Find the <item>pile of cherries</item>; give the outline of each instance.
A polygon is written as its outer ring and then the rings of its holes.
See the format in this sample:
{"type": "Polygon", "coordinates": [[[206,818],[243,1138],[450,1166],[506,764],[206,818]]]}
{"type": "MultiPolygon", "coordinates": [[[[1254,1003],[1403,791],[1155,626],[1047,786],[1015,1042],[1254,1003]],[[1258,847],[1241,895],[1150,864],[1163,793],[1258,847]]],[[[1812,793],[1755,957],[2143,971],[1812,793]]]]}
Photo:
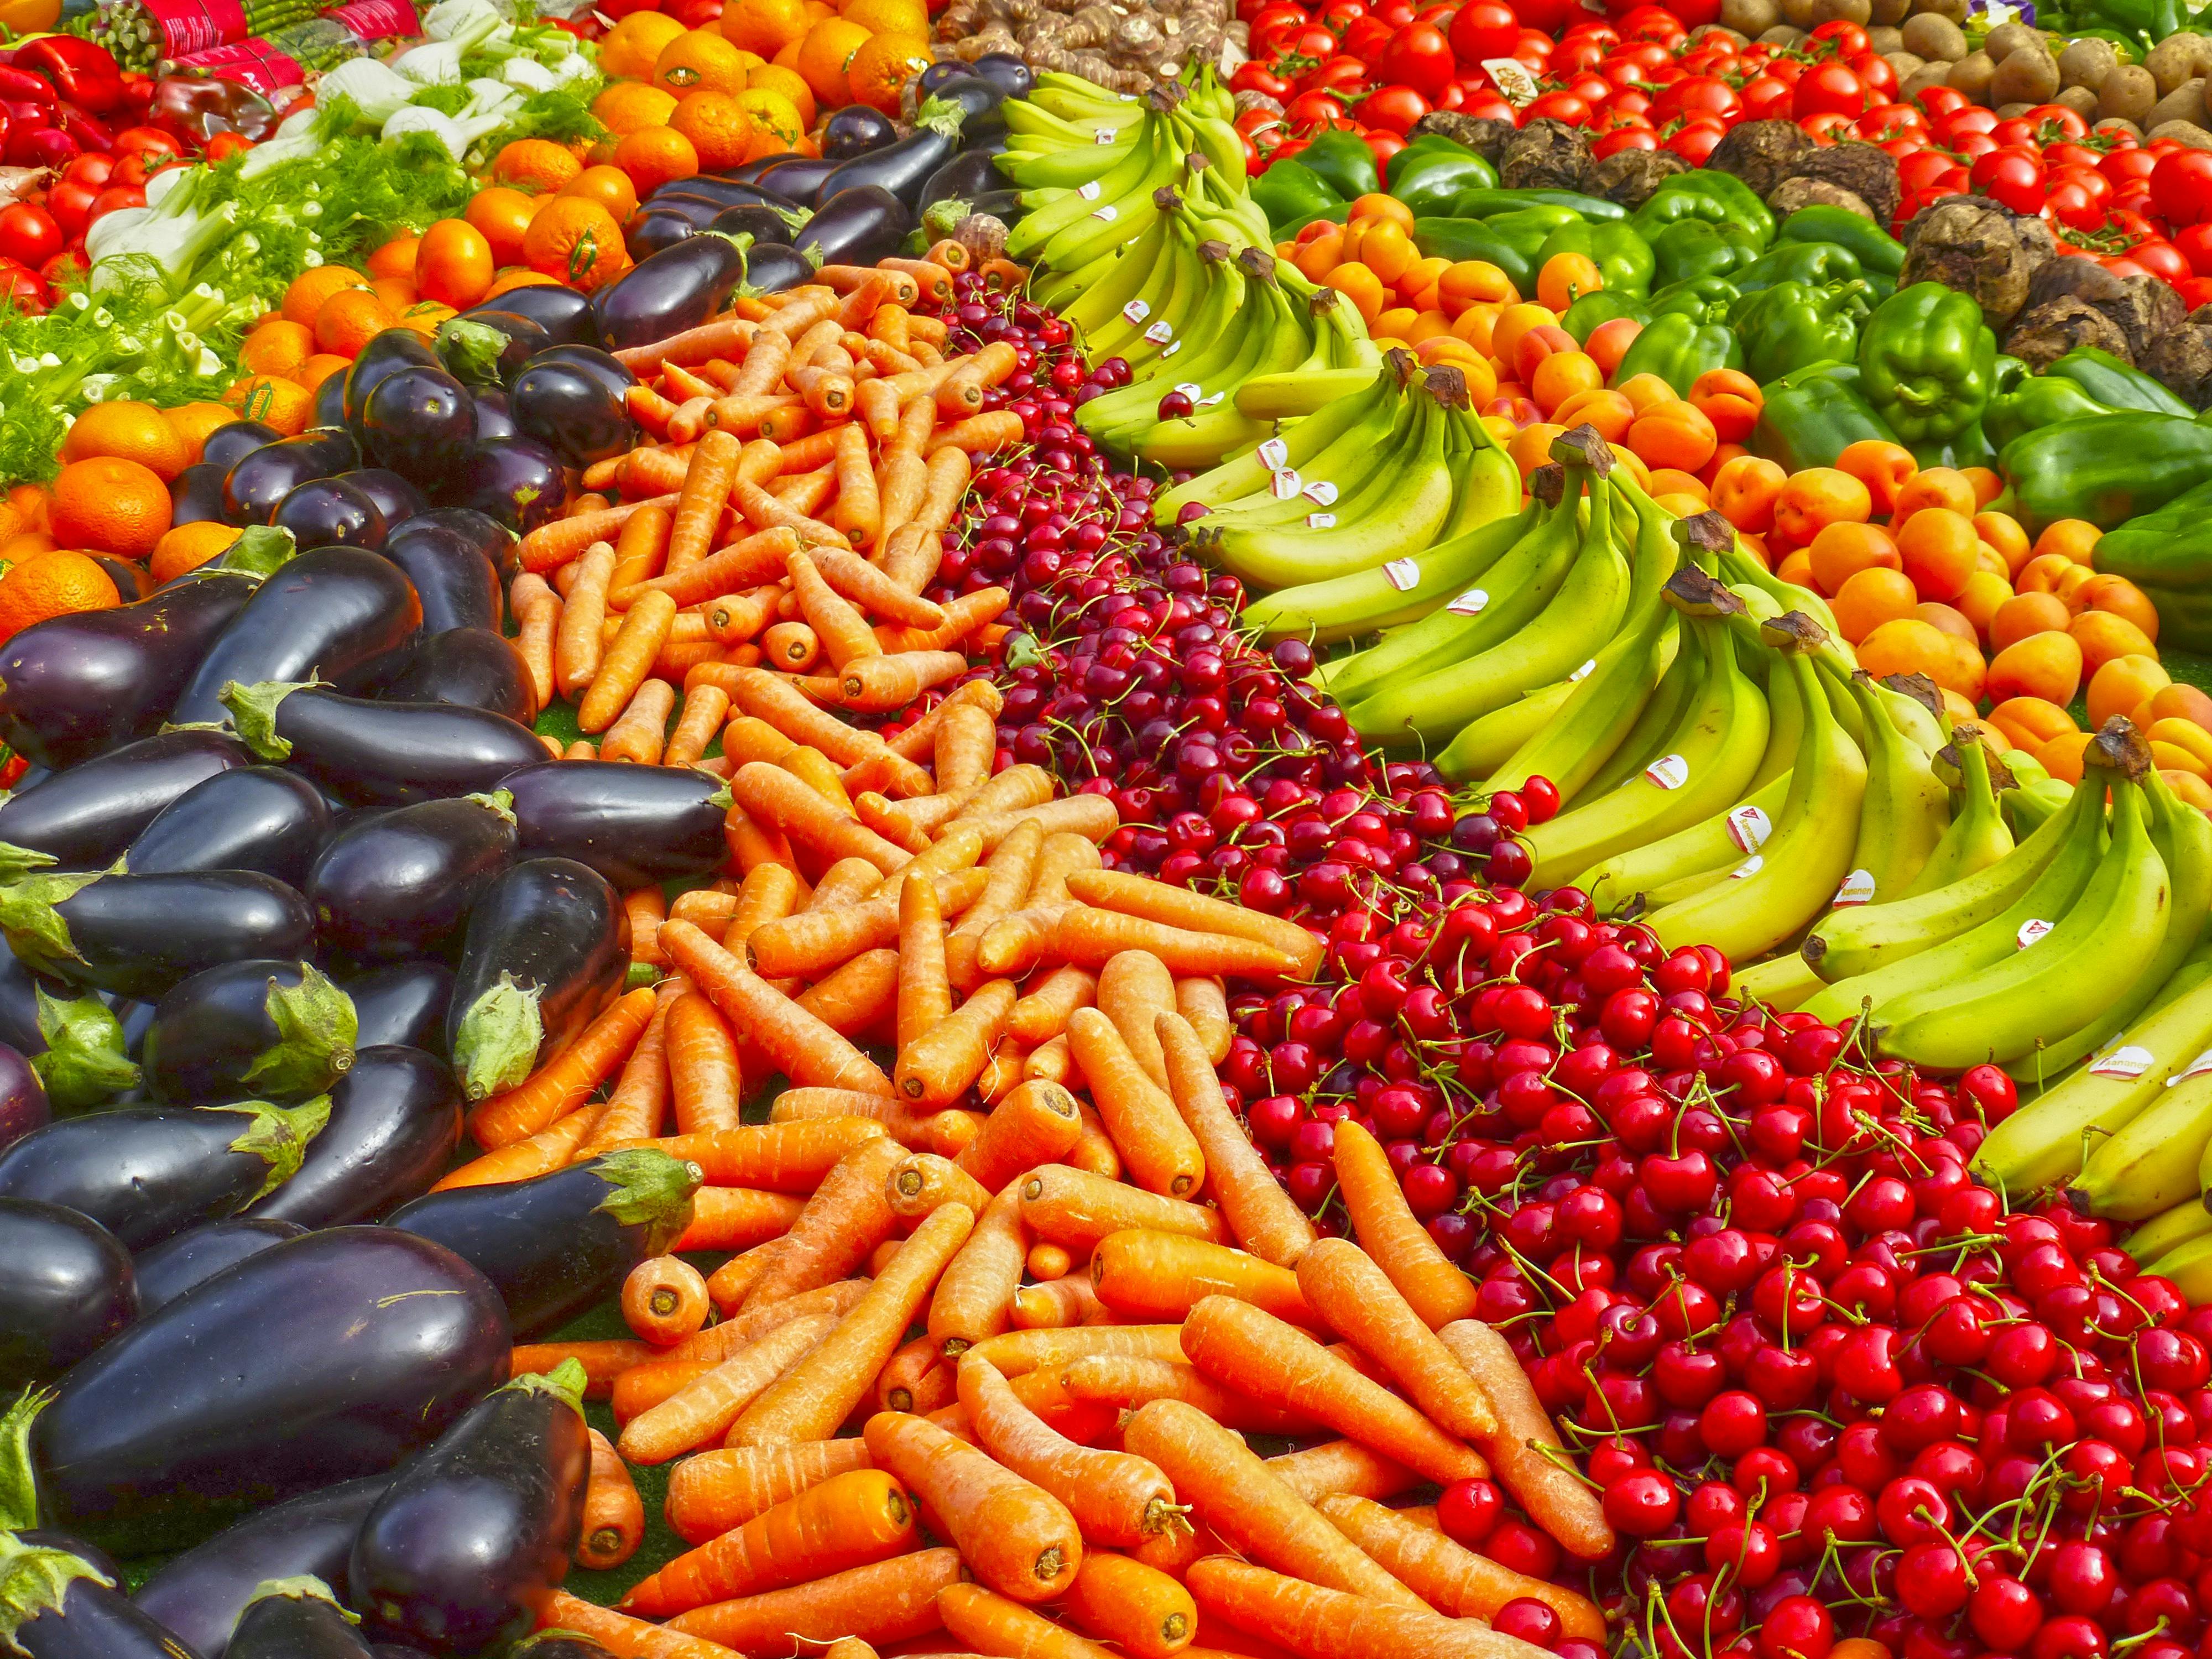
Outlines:
{"type": "MultiPolygon", "coordinates": [[[[956,299],[957,345],[1006,338],[1022,355],[998,400],[1024,416],[1028,449],[979,473],[963,542],[945,555],[939,595],[1005,585],[1021,627],[1005,648],[1000,763],[1038,763],[1121,809],[1112,860],[1305,922],[1328,942],[1316,983],[1231,999],[1237,1031],[1222,1075],[1260,1150],[1296,1200],[1332,1231],[1334,1126],[1352,1118],[1384,1141],[1414,1212],[1479,1284],[1478,1316],[1507,1333],[1622,1541],[1604,1562],[1572,1563],[1487,1480],[1458,1483],[1438,1504],[1448,1532],[1506,1565],[1589,1591],[1614,1620],[1614,1647],[1675,1659],[1966,1659],[1987,1652],[2027,1659],[2212,1659],[2211,1319],[2114,1247],[2110,1224],[2067,1212],[2012,1212],[1966,1167],[1985,1133],[2017,1105],[2011,1080],[1992,1066],[1945,1081],[1865,1057],[1849,1030],[1731,1000],[1727,962],[1709,946],[1666,951],[1645,927],[1601,921],[1576,889],[1529,896],[1518,831],[1557,807],[1546,783],[1458,811],[1431,767],[1370,759],[1309,680],[1312,653],[1295,641],[1262,654],[1235,629],[1240,586],[1193,563],[1152,524],[1152,481],[1114,472],[1070,417],[1113,374],[1087,369],[1060,320],[963,276],[956,299]]],[[[1571,1659],[1601,1659],[1537,1602],[1502,1609],[1498,1626],[1571,1659]]]]}

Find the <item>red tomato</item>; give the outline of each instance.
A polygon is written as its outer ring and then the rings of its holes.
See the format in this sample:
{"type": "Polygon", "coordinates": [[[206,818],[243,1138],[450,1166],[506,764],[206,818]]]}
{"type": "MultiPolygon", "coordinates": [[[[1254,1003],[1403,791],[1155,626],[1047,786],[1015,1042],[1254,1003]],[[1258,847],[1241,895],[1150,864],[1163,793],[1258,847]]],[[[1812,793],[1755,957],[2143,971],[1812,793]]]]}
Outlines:
{"type": "Polygon", "coordinates": [[[1917,108],[1906,104],[1887,103],[1875,106],[1863,115],[1856,125],[1856,130],[1861,137],[1876,142],[1908,134],[1925,135],[1928,124],[1925,116],[1917,108]]]}
{"type": "Polygon", "coordinates": [[[1263,6],[1249,22],[1252,49],[1255,56],[1272,58],[1311,21],[1302,7],[1289,3],[1274,3],[1263,6]]]}
{"type": "Polygon", "coordinates": [[[1370,149],[1379,173],[1387,164],[1392,156],[1407,147],[1407,141],[1396,133],[1377,128],[1362,131],[1360,136],[1370,149]]]}
{"type": "Polygon", "coordinates": [[[2099,170],[2118,187],[2148,179],[2158,165],[2160,158],[2140,148],[2110,152],[2096,163],[2099,170]]]}
{"type": "Polygon", "coordinates": [[[1609,135],[1619,131],[1653,131],[1653,124],[1650,117],[1642,112],[1620,108],[1615,106],[1600,112],[1591,123],[1591,131],[1601,135],[1609,135]]]}
{"type": "Polygon", "coordinates": [[[0,271],[0,301],[12,302],[28,311],[44,311],[51,305],[52,297],[47,284],[33,271],[20,267],[10,267],[0,271]]]}
{"type": "Polygon", "coordinates": [[[1366,15],[1366,7],[1363,0],[1332,0],[1322,11],[1319,17],[1324,25],[1340,36],[1351,22],[1366,15]]]}
{"type": "Polygon", "coordinates": [[[1996,152],[2000,147],[1992,135],[1984,132],[1967,131],[1949,141],[1947,146],[1968,164],[1979,157],[1996,152]]]}
{"type": "Polygon", "coordinates": [[[1451,80],[1455,67],[1452,47],[1446,35],[1431,24],[1415,22],[1396,31],[1376,65],[1384,80],[1408,87],[1429,100],[1434,99],[1451,80]]]}
{"type": "Polygon", "coordinates": [[[1990,134],[1998,123],[1993,111],[1978,107],[1964,107],[1941,118],[1937,130],[1947,140],[1969,132],[1990,134]]]}
{"type": "Polygon", "coordinates": [[[1361,120],[1403,137],[1413,125],[1431,111],[1431,101],[1413,88],[1401,84],[1385,86],[1368,95],[1359,105],[1361,120]]]}
{"type": "Polygon", "coordinates": [[[1656,150],[1660,142],[1655,131],[1646,125],[1640,127],[1619,126],[1595,140],[1591,147],[1594,159],[1602,160],[1612,155],[1632,149],[1656,150]]]}
{"type": "Polygon", "coordinates": [[[1495,119],[1517,124],[1518,113],[1511,104],[1492,89],[1484,88],[1468,92],[1459,112],[1476,119],[1495,119]]]}
{"type": "Polygon", "coordinates": [[[1838,57],[1848,58],[1865,53],[1869,49],[1869,37],[1865,29],[1856,22],[1839,19],[1822,23],[1810,31],[1808,38],[1811,42],[1827,46],[1838,57]]]}
{"type": "Polygon", "coordinates": [[[2036,123],[2039,130],[2054,126],[2071,137],[2081,137],[2087,132],[2087,124],[2081,113],[2064,105],[2046,104],[2038,106],[2027,112],[2026,118],[2036,123]]]}
{"type": "Polygon", "coordinates": [[[210,163],[218,162],[252,148],[252,142],[235,132],[222,132],[216,135],[209,142],[204,152],[204,158],[210,163]]]}
{"type": "Polygon", "coordinates": [[[1787,83],[1771,75],[1762,75],[1747,82],[1740,90],[1744,120],[1787,119],[1793,90],[1787,83]]]}
{"type": "Polygon", "coordinates": [[[1680,129],[1665,141],[1665,148],[1680,157],[1692,167],[1702,167],[1726,134],[1719,126],[1694,121],[1680,129]]]}
{"type": "Polygon", "coordinates": [[[2038,148],[2038,132],[2035,123],[2016,117],[2000,120],[1989,130],[1990,134],[2001,146],[2032,148],[2038,148]]]}
{"type": "Polygon", "coordinates": [[[2130,250],[2128,257],[2160,280],[2172,284],[2188,278],[2192,273],[2189,261],[2172,244],[2162,239],[2153,239],[2138,243],[2130,250]]]}
{"type": "Polygon", "coordinates": [[[2039,212],[2045,202],[2045,185],[2040,161],[2034,156],[2014,149],[2001,149],[1977,158],[1969,174],[1974,188],[2017,212],[2032,215],[2039,212]]]}
{"type": "Polygon", "coordinates": [[[2098,262],[2104,269],[2124,280],[2138,276],[2149,276],[2150,271],[2130,258],[2124,256],[2112,256],[2100,258],[2098,262]]]}
{"type": "Polygon", "coordinates": [[[2081,144],[2061,141],[2044,147],[2044,158],[2047,167],[2055,169],[2063,166],[2077,166],[2097,170],[2105,158],[2102,154],[2081,144]]]}
{"type": "Polygon", "coordinates": [[[2048,181],[2053,185],[2063,182],[2077,185],[2087,191],[2101,209],[2111,202],[2114,192],[2112,184],[2094,167],[2074,163],[2054,165],[2052,160],[2053,152],[2045,150],[2044,157],[2048,181]]]}
{"type": "Polygon", "coordinates": [[[2052,216],[2069,228],[2085,232],[2096,229],[2104,222],[2104,205],[2077,181],[2068,179],[2051,184],[2047,191],[2047,203],[2052,216]]]}
{"type": "Polygon", "coordinates": [[[1661,120],[1680,114],[1705,112],[1728,118],[1739,115],[1743,108],[1742,101],[1727,82],[1715,76],[1690,76],[1673,83],[1654,100],[1653,109],[1661,120]]]}
{"type": "Polygon", "coordinates": [[[2149,179],[2152,198],[2160,214],[2175,225],[2190,225],[2212,217],[2212,152],[2182,149],[2171,152],[2157,161],[2149,179]]]}
{"type": "Polygon", "coordinates": [[[1301,92],[1316,90],[1351,94],[1358,93],[1372,83],[1367,64],[1361,59],[1346,55],[1337,55],[1317,65],[1299,79],[1297,88],[1301,92]]]}
{"type": "Polygon", "coordinates": [[[1564,75],[1573,74],[1592,68],[1606,56],[1606,47],[1595,40],[1584,37],[1578,40],[1560,42],[1550,54],[1550,65],[1554,74],[1564,75]]]}
{"type": "Polygon", "coordinates": [[[1308,91],[1301,94],[1289,103],[1284,112],[1285,120],[1294,128],[1310,130],[1327,126],[1345,118],[1346,112],[1345,104],[1331,94],[1322,91],[1308,91]]]}
{"type": "Polygon", "coordinates": [[[1414,20],[1416,9],[1406,0],[1390,0],[1389,3],[1374,8],[1374,14],[1395,29],[1403,27],[1414,20]]]}
{"type": "Polygon", "coordinates": [[[118,155],[144,150],[158,151],[173,155],[182,154],[182,147],[177,140],[166,131],[149,126],[135,126],[124,129],[115,136],[112,150],[118,155]]]}
{"type": "Polygon", "coordinates": [[[94,200],[86,216],[86,224],[94,223],[107,213],[126,208],[146,206],[146,198],[143,189],[125,185],[112,185],[101,191],[94,200]]]}
{"type": "Polygon", "coordinates": [[[1512,9],[1495,0],[1471,0],[1456,13],[1449,33],[1449,43],[1464,66],[1510,55],[1517,44],[1521,26],[1512,9]]]}
{"type": "Polygon", "coordinates": [[[41,264],[39,275],[50,285],[82,276],[88,268],[81,248],[66,248],[41,264]]]}
{"type": "Polygon", "coordinates": [[[116,165],[115,159],[108,154],[94,152],[82,155],[72,160],[64,170],[62,176],[65,181],[97,189],[106,183],[116,165]]]}
{"type": "Polygon", "coordinates": [[[1682,40],[1687,30],[1676,11],[1665,6],[1640,3],[1628,10],[1620,18],[1619,31],[1624,38],[1653,41],[1671,45],[1682,40]]]}
{"type": "Polygon", "coordinates": [[[1372,15],[1365,15],[1354,20],[1344,31],[1343,51],[1372,62],[1386,49],[1390,40],[1391,32],[1389,26],[1372,15]]]}
{"type": "Polygon", "coordinates": [[[2191,313],[2212,301],[2212,281],[2201,277],[2192,277],[2175,285],[2185,308],[2191,313]]]}
{"type": "Polygon", "coordinates": [[[1917,96],[1921,106],[1932,117],[1939,118],[1971,106],[1971,100],[1962,91],[1946,86],[1939,86],[1923,89],[1917,96]]]}
{"type": "Polygon", "coordinates": [[[1938,152],[1924,149],[1899,161],[1899,181],[1906,190],[1917,190],[1953,169],[1954,164],[1938,152]]]}
{"type": "Polygon", "coordinates": [[[1230,84],[1231,90],[1237,92],[1249,92],[1282,101],[1292,95],[1292,85],[1290,81],[1267,69],[1256,61],[1249,61],[1238,68],[1231,76],[1230,84]]]}
{"type": "Polygon", "coordinates": [[[1652,105],[1652,100],[1640,89],[1623,88],[1607,101],[1609,111],[1622,114],[1649,118],[1652,105]]]}
{"type": "Polygon", "coordinates": [[[2120,234],[2139,240],[2162,234],[2161,228],[2156,225],[2135,204],[2127,200],[2125,191],[2116,191],[2114,200],[2107,216],[2108,228],[2120,234]]]}
{"type": "Polygon", "coordinates": [[[1844,64],[1832,62],[1820,64],[1807,71],[1797,82],[1792,100],[1792,114],[1800,120],[1814,114],[1838,113],[1855,118],[1863,112],[1869,102],[1867,90],[1858,76],[1844,64]]]}
{"type": "Polygon", "coordinates": [[[1854,128],[1853,117],[1840,112],[1824,112],[1802,118],[1797,125],[1818,143],[1825,147],[1850,137],[1854,128]]]}
{"type": "Polygon", "coordinates": [[[1569,81],[1565,89],[1593,107],[1608,100],[1616,94],[1617,89],[1601,76],[1592,73],[1576,76],[1569,81]]]}
{"type": "Polygon", "coordinates": [[[0,211],[0,253],[27,265],[39,266],[61,251],[66,239],[58,221],[46,208],[20,202],[0,211]]]}
{"type": "Polygon", "coordinates": [[[1898,91],[1899,82],[1893,69],[1885,59],[1873,53],[1863,52],[1849,58],[1850,67],[1873,96],[1878,99],[1893,98],[1898,91]]]}
{"type": "Polygon", "coordinates": [[[1589,103],[1570,92],[1548,92],[1541,94],[1528,105],[1522,112],[1525,120],[1541,118],[1557,119],[1569,125],[1579,127],[1587,124],[1592,112],[1589,103]]]}
{"type": "Polygon", "coordinates": [[[55,217],[66,236],[73,238],[81,233],[88,221],[89,212],[97,193],[94,187],[63,179],[48,189],[46,201],[47,209],[55,217]]]}

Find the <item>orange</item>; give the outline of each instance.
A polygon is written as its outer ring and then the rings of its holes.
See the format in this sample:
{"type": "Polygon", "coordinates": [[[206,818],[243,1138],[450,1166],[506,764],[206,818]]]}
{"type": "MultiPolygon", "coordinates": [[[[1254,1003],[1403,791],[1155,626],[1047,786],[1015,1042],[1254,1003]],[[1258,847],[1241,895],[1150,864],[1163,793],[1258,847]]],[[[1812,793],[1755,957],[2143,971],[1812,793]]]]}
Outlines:
{"type": "Polygon", "coordinates": [[[277,376],[250,375],[234,382],[225,392],[222,401],[242,418],[258,422],[285,435],[295,435],[305,429],[313,410],[313,395],[303,384],[277,376]]]}
{"type": "Polygon", "coordinates": [[[342,374],[350,367],[350,360],[335,354],[318,353],[309,357],[297,375],[297,382],[311,392],[318,389],[324,380],[334,374],[342,374]]]}
{"type": "Polygon", "coordinates": [[[781,149],[795,146],[805,134],[805,124],[787,96],[769,88],[750,88],[737,94],[737,101],[753,125],[757,135],[774,138],[781,149]]]}
{"type": "Polygon", "coordinates": [[[619,223],[625,221],[638,209],[638,192],[631,179],[618,167],[610,165],[590,166],[560,193],[590,199],[606,208],[619,223]]]}
{"type": "Polygon", "coordinates": [[[719,34],[694,29],[670,42],[656,59],[653,70],[653,83],[679,99],[694,91],[709,91],[733,94],[743,89],[748,65],[741,50],[719,34]]]}
{"type": "Polygon", "coordinates": [[[152,404],[128,400],[90,405],[71,425],[59,453],[65,463],[95,458],[114,459],[138,463],[166,483],[179,474],[191,461],[186,441],[152,404]]]}
{"type": "Polygon", "coordinates": [[[665,90],[635,80],[610,83],[592,105],[592,115],[618,137],[646,127],[664,124],[677,103],[676,96],[665,90]]]}
{"type": "Polygon", "coordinates": [[[421,297],[419,289],[412,280],[396,277],[378,277],[372,282],[372,290],[390,312],[396,315],[404,311],[421,297]]]}
{"type": "Polygon", "coordinates": [[[902,88],[931,65],[932,60],[925,36],[882,33],[867,37],[852,54],[846,79],[853,102],[867,105],[890,115],[896,113],[900,106],[902,88]]]}
{"type": "Polygon", "coordinates": [[[357,272],[343,266],[325,264],[307,270],[294,279],[286,290],[282,305],[282,314],[287,320],[311,328],[322,303],[334,294],[344,289],[368,289],[368,280],[357,272]]]}
{"type": "Polygon", "coordinates": [[[742,164],[755,132],[750,121],[734,96],[717,92],[696,92],[684,98],[671,122],[673,130],[691,142],[701,169],[716,173],[742,164]]]}
{"type": "Polygon", "coordinates": [[[2039,633],[2064,630],[2072,618],[2064,604],[2050,593],[2031,592],[2017,593],[2000,603],[1991,616],[1988,629],[1990,646],[1999,651],[2039,633]]]}
{"type": "Polygon", "coordinates": [[[533,219],[525,243],[525,258],[533,270],[589,293],[618,276],[627,259],[619,224],[602,204],[580,197],[556,197],[533,219]]]}
{"type": "Polygon", "coordinates": [[[510,187],[496,186],[480,191],[470,202],[464,214],[467,222],[481,232],[490,244],[496,264],[503,266],[520,260],[523,241],[538,199],[510,187]]]}
{"type": "Polygon", "coordinates": [[[115,607],[121,600],[113,580],[94,558],[77,551],[57,550],[36,555],[10,568],[0,580],[0,640],[6,640],[27,627],[56,616],[115,607]]]}
{"type": "Polygon", "coordinates": [[[185,442],[188,465],[196,464],[201,459],[205,440],[215,430],[236,420],[235,415],[218,403],[198,402],[161,410],[163,417],[185,442]]]}
{"type": "Polygon", "coordinates": [[[465,219],[437,220],[422,235],[417,263],[417,286],[421,298],[458,307],[476,304],[489,288],[496,266],[492,243],[485,233],[465,219]]]}
{"type": "Polygon", "coordinates": [[[721,34],[735,46],[769,58],[803,39],[810,23],[801,0],[737,0],[725,7],[718,23],[721,34]]]}
{"type": "Polygon", "coordinates": [[[420,334],[426,339],[434,339],[437,331],[443,323],[457,314],[456,307],[425,299],[409,307],[398,319],[398,325],[420,334]]]}
{"type": "Polygon", "coordinates": [[[549,140],[533,138],[514,141],[503,147],[493,161],[492,175],[498,183],[511,185],[533,195],[556,192],[582,172],[581,164],[568,148],[549,140]]]}
{"type": "MultiPolygon", "coordinates": [[[[876,33],[890,33],[927,39],[930,31],[927,8],[917,0],[850,0],[839,9],[844,20],[876,33]]],[[[1401,209],[1395,198],[1383,198],[1401,209]]]]}
{"type": "Polygon", "coordinates": [[[6,503],[24,526],[31,529],[42,530],[48,526],[51,492],[42,485],[23,483],[7,490],[6,503]]]}
{"type": "Polygon", "coordinates": [[[663,48],[686,31],[678,20],[656,10],[635,11],[620,20],[599,42],[599,64],[610,80],[644,81],[650,76],[653,63],[663,48]]]}
{"type": "Polygon", "coordinates": [[[830,18],[812,26],[800,42],[792,64],[823,105],[834,107],[850,100],[848,73],[855,54],[871,35],[867,29],[839,18],[830,18]]]}
{"type": "Polygon", "coordinates": [[[392,309],[374,292],[348,289],[332,295],[318,311],[314,325],[316,342],[320,349],[350,357],[356,356],[372,337],[397,322],[392,309]]]}
{"type": "Polygon", "coordinates": [[[654,125],[640,129],[623,137],[615,149],[612,165],[621,169],[631,180],[640,196],[648,195],[666,183],[695,176],[699,171],[699,155],[690,140],[668,125],[654,125]]]}
{"type": "Polygon", "coordinates": [[[539,285],[557,284],[556,279],[524,267],[518,266],[503,271],[495,280],[486,297],[495,298],[516,288],[539,285]]]}
{"type": "Polygon", "coordinates": [[[173,527],[164,534],[150,556],[149,570],[157,581],[165,582],[204,563],[225,551],[241,532],[238,528],[216,520],[203,520],[173,527]]]}
{"type": "Polygon", "coordinates": [[[787,100],[798,117],[802,134],[812,127],[817,106],[812,91],[802,76],[791,69],[766,63],[748,73],[747,89],[776,93],[787,100]]]}
{"type": "Polygon", "coordinates": [[[128,559],[145,558],[170,526],[172,506],[167,489],[155,472],[138,462],[121,458],[100,457],[72,461],[63,469],[53,487],[52,531],[58,542],[128,559]]]}
{"type": "Polygon", "coordinates": [[[373,277],[391,276],[414,277],[416,271],[416,251],[420,238],[410,233],[392,237],[373,252],[366,261],[368,274],[373,277]]]}
{"type": "Polygon", "coordinates": [[[301,367],[317,349],[313,328],[278,316],[260,323],[243,338],[240,350],[240,362],[248,372],[295,378],[301,367]]]}

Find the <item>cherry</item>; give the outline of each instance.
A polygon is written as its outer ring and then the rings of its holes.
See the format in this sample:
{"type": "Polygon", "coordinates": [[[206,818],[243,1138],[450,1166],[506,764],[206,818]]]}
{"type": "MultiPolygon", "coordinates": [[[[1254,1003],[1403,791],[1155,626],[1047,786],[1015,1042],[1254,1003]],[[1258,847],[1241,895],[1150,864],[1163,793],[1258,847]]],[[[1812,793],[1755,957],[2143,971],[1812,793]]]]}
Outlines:
{"type": "Polygon", "coordinates": [[[1930,1620],[1943,1619],[1966,1605],[1972,1590],[1966,1563],[1958,1547],[1948,1540],[1917,1543],[1905,1551],[1896,1567],[1896,1592],[1900,1603],[1917,1617],[1930,1620]]]}
{"type": "Polygon", "coordinates": [[[1472,1478],[1455,1481],[1443,1490],[1437,1501],[1437,1522],[1447,1535],[1465,1547],[1476,1548],[1495,1530],[1505,1510],[1503,1492],[1492,1480],[1472,1478]]]}

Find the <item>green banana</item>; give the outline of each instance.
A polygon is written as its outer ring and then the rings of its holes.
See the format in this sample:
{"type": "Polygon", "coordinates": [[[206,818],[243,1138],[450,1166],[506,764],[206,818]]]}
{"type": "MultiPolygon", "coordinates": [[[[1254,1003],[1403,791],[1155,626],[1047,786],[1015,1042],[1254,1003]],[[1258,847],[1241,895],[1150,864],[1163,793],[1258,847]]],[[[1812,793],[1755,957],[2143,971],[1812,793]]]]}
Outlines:
{"type": "Polygon", "coordinates": [[[2148,1264],[2188,1243],[2212,1237],[2212,1210],[2194,1196],[2145,1221],[2118,1243],[2139,1264],[2148,1264]]]}
{"type": "Polygon", "coordinates": [[[2123,1127],[2100,1142],[2081,1137],[2090,1148],[2086,1162],[2069,1185],[2067,1198],[2092,1213],[2129,1221],[2143,1221],[2203,1190],[2199,1170],[2212,1143],[2212,1074],[2199,1073],[2160,1091],[2159,1097],[2123,1127]]]}
{"type": "Polygon", "coordinates": [[[1264,641],[1297,636],[1329,643],[1372,629],[1431,614],[1444,600],[1463,592],[1515,547],[1535,527],[1540,509],[1533,505],[1440,544],[1416,559],[1411,586],[1399,586],[1404,571],[1388,572],[1379,568],[1328,580],[1283,588],[1252,601],[1241,619],[1264,641]]]}
{"type": "Polygon", "coordinates": [[[1792,951],[1755,964],[1731,975],[1731,994],[1753,999],[1778,1012],[1792,1012],[1820,990],[1821,983],[1799,956],[1792,951]]]}
{"type": "Polygon", "coordinates": [[[1855,867],[1845,881],[1858,903],[1876,902],[1901,896],[1931,854],[1948,823],[1948,791],[1936,776],[1924,753],[1899,732],[1870,677],[1861,671],[1848,684],[1861,709],[1869,775],[1854,854],[1855,867]]]}
{"type": "Polygon", "coordinates": [[[1533,691],[1516,702],[1492,712],[1462,731],[1451,745],[1469,769],[1502,766],[1558,716],[1580,683],[1567,679],[1533,691]]]}
{"type": "Polygon", "coordinates": [[[1963,721],[1953,726],[1948,744],[1936,757],[1939,771],[1955,773],[1964,801],[1919,872],[1899,896],[1908,898],[1935,891],[1996,864],[2015,848],[2014,837],[2002,818],[1990,766],[1991,757],[1981,739],[1981,728],[1963,721]]]}
{"type": "Polygon", "coordinates": [[[1237,501],[1267,495],[1271,481],[1281,469],[1304,470],[1342,443],[1352,453],[1372,453],[1404,410],[1407,378],[1398,371],[1412,361],[1404,354],[1393,354],[1370,379],[1366,393],[1341,399],[1276,438],[1231,459],[1164,493],[1156,509],[1155,523],[1163,527],[1174,526],[1182,507],[1196,503],[1216,514],[1230,511],[1237,501]]]}

